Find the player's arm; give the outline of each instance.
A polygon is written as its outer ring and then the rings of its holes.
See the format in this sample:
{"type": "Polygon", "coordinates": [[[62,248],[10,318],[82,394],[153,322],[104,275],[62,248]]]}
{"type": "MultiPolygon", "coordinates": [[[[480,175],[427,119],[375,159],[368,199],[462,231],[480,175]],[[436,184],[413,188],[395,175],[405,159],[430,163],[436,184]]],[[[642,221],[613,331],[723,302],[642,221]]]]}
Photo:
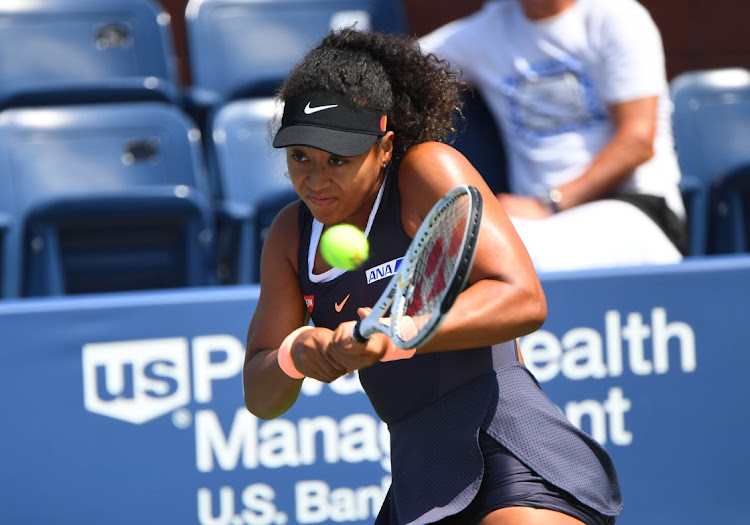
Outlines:
{"type": "Polygon", "coordinates": [[[601,40],[597,45],[600,58],[601,80],[596,86],[603,100],[606,101],[614,129],[612,136],[595,157],[588,168],[577,178],[559,187],[562,196],[559,206],[563,210],[604,197],[632,175],[633,170],[654,156],[654,139],[657,131],[659,96],[667,88],[662,40],[657,27],[646,9],[634,2],[608,10],[601,22],[600,31],[601,40]],[[635,34],[640,35],[636,40],[631,36],[635,34]]]}
{"type": "MultiPolygon", "coordinates": [[[[658,97],[648,97],[612,105],[610,109],[616,129],[614,135],[593,160],[587,169],[580,176],[561,186],[549,190],[559,190],[558,211],[567,210],[591,201],[603,198],[613,191],[632,174],[633,170],[650,159],[654,154],[653,145],[656,128],[656,116],[658,97]]],[[[552,209],[534,196],[523,196],[504,193],[497,196],[501,204],[509,215],[532,219],[544,218],[553,214],[552,209]]]]}
{"type": "Polygon", "coordinates": [[[594,159],[587,170],[579,177],[559,187],[562,197],[558,205],[562,211],[603,197],[614,190],[631,175],[635,168],[652,158],[654,154],[653,144],[656,130],[658,97],[653,96],[611,105],[610,110],[615,126],[615,132],[610,140],[594,159]]]}
{"type": "MultiPolygon", "coordinates": [[[[246,408],[258,417],[268,419],[281,415],[296,402],[303,380],[290,378],[280,368],[277,357],[279,348],[288,335],[298,328],[307,324],[306,309],[300,287],[296,261],[299,239],[297,221],[298,203],[285,207],[273,222],[264,245],[261,261],[261,289],[259,299],[248,330],[245,362],[243,370],[243,383],[246,408]]],[[[305,375],[324,381],[331,381],[345,372],[324,355],[332,333],[329,329],[317,328],[299,334],[291,348],[293,359],[298,370],[305,375]]]]}
{"type": "Polygon", "coordinates": [[[426,143],[412,149],[403,159],[399,176],[402,202],[402,222],[408,234],[413,235],[432,205],[449,189],[460,184],[469,184],[479,189],[483,198],[483,214],[475,259],[469,278],[469,287],[461,293],[437,333],[419,352],[449,350],[497,343],[513,339],[539,329],[546,317],[546,303],[542,289],[527,251],[505,212],[481,176],[461,153],[447,145],[436,143],[426,143]]]}

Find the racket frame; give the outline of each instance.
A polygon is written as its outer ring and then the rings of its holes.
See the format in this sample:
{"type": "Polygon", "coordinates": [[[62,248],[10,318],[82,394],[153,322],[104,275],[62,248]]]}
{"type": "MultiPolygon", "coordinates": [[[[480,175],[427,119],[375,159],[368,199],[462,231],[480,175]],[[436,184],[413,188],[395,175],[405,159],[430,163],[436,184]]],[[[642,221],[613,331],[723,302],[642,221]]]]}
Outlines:
{"type": "Polygon", "coordinates": [[[368,315],[356,323],[353,329],[353,338],[363,343],[373,334],[377,332],[383,333],[391,338],[395,345],[403,349],[411,349],[424,344],[434,335],[459,294],[465,287],[475,256],[482,213],[482,201],[480,192],[474,187],[466,184],[452,188],[436,203],[422,222],[404,256],[397,272],[391,278],[386,288],[368,315]],[[460,250],[456,256],[458,260],[439,305],[416,335],[408,339],[401,338],[397,331],[401,307],[409,291],[422,250],[430,244],[431,236],[442,216],[461,195],[468,195],[470,201],[460,250]]]}

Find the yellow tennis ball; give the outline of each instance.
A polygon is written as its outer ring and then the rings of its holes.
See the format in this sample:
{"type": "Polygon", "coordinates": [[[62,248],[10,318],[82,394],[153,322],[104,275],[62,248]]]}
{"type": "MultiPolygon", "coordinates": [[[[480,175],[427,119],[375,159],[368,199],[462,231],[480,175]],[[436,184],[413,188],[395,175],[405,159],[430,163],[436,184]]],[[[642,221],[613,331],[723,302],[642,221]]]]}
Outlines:
{"type": "Polygon", "coordinates": [[[353,225],[341,223],[328,228],[323,234],[320,241],[320,250],[323,257],[331,266],[346,270],[353,270],[360,266],[368,257],[369,253],[369,243],[363,232],[353,225]]]}

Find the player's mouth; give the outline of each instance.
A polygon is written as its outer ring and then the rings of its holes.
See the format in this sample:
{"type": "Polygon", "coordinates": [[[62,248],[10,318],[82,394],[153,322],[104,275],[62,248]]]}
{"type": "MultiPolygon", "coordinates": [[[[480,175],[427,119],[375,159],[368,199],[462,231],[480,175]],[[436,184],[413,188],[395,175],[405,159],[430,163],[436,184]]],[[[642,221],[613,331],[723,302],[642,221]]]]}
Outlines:
{"type": "Polygon", "coordinates": [[[308,199],[310,203],[318,207],[325,207],[329,206],[334,203],[336,199],[331,197],[318,197],[309,195],[308,199]]]}

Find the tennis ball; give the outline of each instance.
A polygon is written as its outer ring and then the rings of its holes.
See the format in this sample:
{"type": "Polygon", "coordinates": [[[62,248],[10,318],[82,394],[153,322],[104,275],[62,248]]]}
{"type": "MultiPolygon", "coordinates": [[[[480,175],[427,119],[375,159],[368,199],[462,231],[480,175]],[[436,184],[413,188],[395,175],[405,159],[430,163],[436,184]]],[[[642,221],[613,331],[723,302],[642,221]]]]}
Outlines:
{"type": "Polygon", "coordinates": [[[353,225],[341,223],[330,227],[323,234],[320,241],[320,248],[321,254],[328,264],[334,267],[346,270],[353,270],[360,266],[368,257],[369,253],[369,243],[363,232],[353,225]]]}

